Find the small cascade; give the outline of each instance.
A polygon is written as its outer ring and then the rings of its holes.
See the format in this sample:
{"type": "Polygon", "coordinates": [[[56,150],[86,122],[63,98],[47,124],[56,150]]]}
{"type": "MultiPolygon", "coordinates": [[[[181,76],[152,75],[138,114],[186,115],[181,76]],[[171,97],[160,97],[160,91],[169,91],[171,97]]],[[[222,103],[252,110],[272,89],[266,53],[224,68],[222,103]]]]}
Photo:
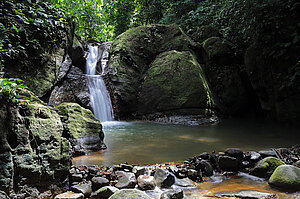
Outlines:
{"type": "Polygon", "coordinates": [[[97,46],[89,46],[89,52],[86,63],[86,68],[88,83],[88,85],[90,93],[90,98],[91,104],[94,114],[101,122],[112,121],[113,119],[113,111],[110,97],[102,77],[104,70],[105,69],[107,60],[106,61],[108,50],[107,48],[101,48],[97,46]],[[96,75],[97,67],[97,63],[100,58],[101,68],[102,70],[101,75],[96,75]]]}

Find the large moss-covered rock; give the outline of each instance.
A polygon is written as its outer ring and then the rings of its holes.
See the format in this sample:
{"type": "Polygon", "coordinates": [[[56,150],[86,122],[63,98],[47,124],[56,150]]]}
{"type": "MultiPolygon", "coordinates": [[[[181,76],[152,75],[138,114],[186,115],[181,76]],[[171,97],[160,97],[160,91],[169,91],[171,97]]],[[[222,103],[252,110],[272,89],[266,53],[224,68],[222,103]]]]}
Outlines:
{"type": "Polygon", "coordinates": [[[102,126],[99,120],[95,117],[91,111],[82,107],[78,104],[74,103],[63,103],[58,106],[54,108],[59,114],[63,123],[65,136],[70,138],[70,140],[74,140],[71,143],[73,147],[75,153],[83,150],[86,151],[95,151],[106,148],[105,144],[103,143],[104,135],[102,130],[102,126]]]}
{"type": "Polygon", "coordinates": [[[300,168],[290,165],[282,165],[277,167],[271,176],[269,180],[269,184],[276,187],[290,190],[294,190],[299,191],[300,189],[300,168]]]}
{"type": "Polygon", "coordinates": [[[150,26],[138,27],[129,30],[117,37],[112,44],[110,52],[110,58],[105,77],[107,83],[114,97],[118,112],[118,113],[121,118],[133,116],[137,111],[137,98],[141,83],[143,81],[144,73],[150,68],[150,64],[155,60],[156,56],[164,52],[173,50],[182,51],[190,50],[190,46],[194,43],[182,31],[178,26],[174,25],[148,25],[150,26]]]}
{"type": "Polygon", "coordinates": [[[63,137],[63,125],[57,112],[48,107],[36,98],[26,103],[17,105],[2,97],[1,102],[4,105],[1,109],[1,116],[0,121],[2,134],[0,138],[1,146],[1,155],[0,168],[2,168],[0,172],[1,179],[0,184],[0,189],[7,192],[12,190],[13,188],[17,189],[26,184],[30,186],[33,185],[39,188],[47,187],[52,183],[66,179],[71,164],[70,159],[70,144],[68,140],[63,137]]]}
{"type": "Polygon", "coordinates": [[[180,52],[174,50],[160,54],[151,65],[150,69],[146,72],[140,93],[139,94],[139,113],[143,115],[151,113],[171,111],[179,113],[191,112],[193,108],[196,114],[205,114],[205,109],[211,108],[213,101],[209,88],[200,65],[193,54],[188,51],[180,52]]]}
{"type": "Polygon", "coordinates": [[[250,174],[260,177],[267,178],[269,178],[277,167],[281,165],[284,165],[285,163],[278,159],[274,157],[267,157],[257,162],[257,163],[253,169],[251,170],[250,174]]]}

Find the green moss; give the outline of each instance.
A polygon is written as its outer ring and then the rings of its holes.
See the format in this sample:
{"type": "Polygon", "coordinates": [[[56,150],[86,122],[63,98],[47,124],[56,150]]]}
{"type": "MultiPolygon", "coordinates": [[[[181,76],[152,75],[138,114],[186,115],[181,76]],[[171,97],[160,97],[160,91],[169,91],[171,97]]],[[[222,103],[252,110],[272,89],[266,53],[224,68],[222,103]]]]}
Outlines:
{"type": "Polygon", "coordinates": [[[192,53],[187,51],[183,52],[179,52],[174,50],[172,51],[164,52],[158,56],[152,64],[150,69],[147,71],[142,88],[140,100],[140,106],[142,111],[160,111],[182,109],[197,108],[205,110],[206,108],[210,108],[211,96],[208,86],[201,67],[192,53]]]}
{"type": "Polygon", "coordinates": [[[274,157],[267,157],[259,161],[251,172],[251,174],[256,176],[261,177],[267,178],[271,176],[273,172],[278,166],[282,165],[286,164],[285,163],[278,159],[274,157]]]}
{"type": "Polygon", "coordinates": [[[77,139],[83,136],[84,135],[88,135],[93,134],[98,135],[102,133],[102,126],[99,120],[95,117],[91,111],[82,107],[78,104],[74,103],[63,103],[56,107],[55,106],[55,110],[61,115],[62,119],[62,120],[73,137],[77,139]]]}
{"type": "Polygon", "coordinates": [[[270,178],[269,181],[270,184],[279,188],[293,189],[300,190],[300,168],[290,165],[280,165],[282,166],[278,166],[273,173],[270,178]]]}

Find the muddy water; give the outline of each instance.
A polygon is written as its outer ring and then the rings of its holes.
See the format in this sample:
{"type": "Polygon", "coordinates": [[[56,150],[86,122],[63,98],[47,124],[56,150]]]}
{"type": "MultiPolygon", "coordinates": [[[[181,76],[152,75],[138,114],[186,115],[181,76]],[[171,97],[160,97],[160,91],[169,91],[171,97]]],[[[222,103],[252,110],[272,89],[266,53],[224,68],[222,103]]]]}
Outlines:
{"type": "Polygon", "coordinates": [[[259,150],[268,149],[276,147],[288,147],[300,143],[300,138],[299,129],[295,129],[285,126],[285,127],[274,124],[270,124],[259,121],[246,121],[231,120],[225,121],[215,126],[189,126],[171,125],[142,122],[106,122],[103,126],[105,137],[104,141],[108,148],[107,150],[90,154],[85,156],[74,158],[73,164],[78,165],[97,165],[101,164],[108,165],[117,164],[127,162],[130,164],[151,164],[178,161],[181,161],[199,154],[203,152],[222,151],[229,147],[237,147],[243,150],[259,150]]]}

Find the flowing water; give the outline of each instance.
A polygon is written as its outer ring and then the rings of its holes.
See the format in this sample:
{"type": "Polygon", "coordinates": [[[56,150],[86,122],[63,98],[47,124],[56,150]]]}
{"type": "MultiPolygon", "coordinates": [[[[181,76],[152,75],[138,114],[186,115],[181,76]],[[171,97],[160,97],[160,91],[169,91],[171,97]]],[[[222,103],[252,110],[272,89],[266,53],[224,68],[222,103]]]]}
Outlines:
{"type": "Polygon", "coordinates": [[[89,46],[89,52],[86,63],[87,73],[88,85],[90,93],[90,99],[92,108],[95,116],[102,122],[108,121],[112,121],[113,119],[113,111],[111,102],[110,97],[107,90],[104,82],[102,78],[102,75],[105,69],[106,65],[106,60],[103,58],[106,58],[105,54],[107,53],[108,49],[104,48],[99,51],[99,46],[89,46]],[[101,62],[102,74],[100,75],[96,75],[97,62],[100,60],[101,62]]]}
{"type": "Polygon", "coordinates": [[[100,164],[109,165],[127,162],[131,164],[151,164],[168,162],[173,161],[181,161],[199,154],[203,152],[222,151],[230,147],[237,147],[243,150],[259,150],[268,149],[276,147],[289,147],[300,143],[300,138],[299,129],[295,129],[274,124],[270,124],[259,121],[248,121],[231,120],[222,122],[218,125],[212,126],[190,126],[172,125],[144,122],[106,122],[102,125],[105,136],[104,141],[109,149],[106,150],[75,158],[73,162],[76,165],[91,165],[100,164]]]}

